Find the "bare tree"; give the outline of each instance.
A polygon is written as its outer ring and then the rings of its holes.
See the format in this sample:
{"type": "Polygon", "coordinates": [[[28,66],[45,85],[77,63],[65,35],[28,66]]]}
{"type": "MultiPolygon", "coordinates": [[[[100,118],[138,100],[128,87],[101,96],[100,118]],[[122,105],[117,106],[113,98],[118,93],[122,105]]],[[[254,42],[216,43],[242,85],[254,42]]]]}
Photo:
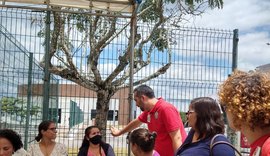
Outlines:
{"type": "MultiPolygon", "coordinates": [[[[134,81],[133,85],[138,85],[155,78],[164,73],[168,70],[171,64],[171,52],[169,48],[169,44],[173,39],[169,36],[170,31],[163,26],[169,23],[173,26],[178,27],[187,15],[194,16],[198,16],[202,14],[206,8],[222,8],[223,4],[223,0],[211,0],[207,1],[203,0],[145,0],[139,5],[137,13],[137,22],[151,25],[151,29],[147,35],[143,35],[139,26],[135,28],[135,40],[134,66],[130,67],[129,59],[131,55],[132,42],[130,22],[127,22],[120,30],[118,23],[119,19],[116,15],[122,14],[118,12],[96,11],[97,15],[84,14],[90,11],[81,9],[75,10],[84,13],[82,14],[65,14],[59,11],[70,8],[57,7],[58,11],[53,11],[53,29],[51,33],[51,44],[49,56],[50,63],[49,66],[49,71],[54,74],[58,75],[65,79],[72,81],[79,85],[94,91],[97,93],[97,103],[96,107],[97,113],[96,120],[96,124],[104,130],[106,129],[107,114],[109,109],[109,102],[111,98],[119,89],[130,86],[126,83],[130,75],[129,68],[133,68],[134,74],[151,63],[151,53],[156,50],[167,53],[168,58],[165,63],[161,66],[155,72],[145,76],[141,79],[134,81]],[[104,49],[119,35],[125,36],[128,42],[118,59],[118,63],[111,74],[106,77],[103,76],[98,65],[100,57],[104,49]],[[70,31],[74,29],[81,33],[83,39],[81,45],[88,44],[90,47],[87,53],[87,71],[80,71],[75,61],[74,56],[76,49],[72,43],[72,38],[70,38],[70,31]],[[75,21],[75,25],[68,24],[75,21]]],[[[41,66],[45,67],[45,56],[41,62],[41,66]]]]}

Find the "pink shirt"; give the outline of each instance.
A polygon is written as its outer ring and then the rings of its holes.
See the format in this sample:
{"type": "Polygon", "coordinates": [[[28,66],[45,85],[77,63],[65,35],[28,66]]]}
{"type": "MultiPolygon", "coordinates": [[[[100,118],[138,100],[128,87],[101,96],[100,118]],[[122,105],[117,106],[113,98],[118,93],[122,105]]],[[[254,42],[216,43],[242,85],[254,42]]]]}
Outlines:
{"type": "Polygon", "coordinates": [[[187,136],[179,113],[177,109],[171,104],[167,102],[161,98],[159,98],[153,109],[148,112],[149,111],[145,111],[137,118],[142,122],[147,123],[148,127],[148,128],[151,132],[156,131],[157,135],[155,146],[155,150],[161,155],[159,156],[173,156],[174,152],[171,139],[169,133],[180,129],[182,139],[182,143],[185,140],[186,136],[187,136]]]}
{"type": "Polygon", "coordinates": [[[154,149],[153,154],[152,156],[160,156],[160,154],[156,151],[154,149]]]}
{"type": "MultiPolygon", "coordinates": [[[[88,152],[87,156],[95,156],[89,149],[88,152]]],[[[106,156],[104,151],[101,147],[101,156],[106,156]]]]}

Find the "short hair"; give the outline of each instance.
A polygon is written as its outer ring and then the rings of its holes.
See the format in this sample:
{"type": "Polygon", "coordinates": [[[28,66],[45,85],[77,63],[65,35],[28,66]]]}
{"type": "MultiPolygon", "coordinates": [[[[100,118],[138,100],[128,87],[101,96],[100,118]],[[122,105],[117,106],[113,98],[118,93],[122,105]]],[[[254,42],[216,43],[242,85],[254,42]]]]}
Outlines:
{"type": "Polygon", "coordinates": [[[191,101],[190,106],[195,112],[197,117],[196,120],[195,126],[199,133],[199,135],[198,139],[199,139],[203,138],[206,133],[206,137],[212,137],[216,134],[223,134],[224,132],[225,125],[224,124],[223,116],[222,116],[220,108],[217,102],[213,99],[209,97],[198,97],[200,98],[196,98],[191,101]]]}
{"type": "Polygon", "coordinates": [[[144,152],[151,152],[154,148],[155,144],[155,140],[157,135],[155,132],[152,133],[147,130],[148,129],[143,128],[139,128],[137,129],[132,132],[131,133],[129,137],[129,142],[133,144],[135,144],[144,152]]]}
{"type": "Polygon", "coordinates": [[[270,126],[270,79],[268,75],[264,73],[251,71],[249,72],[244,72],[237,69],[232,75],[228,77],[226,81],[222,84],[220,86],[218,95],[221,105],[226,106],[227,110],[231,112],[233,120],[232,122],[235,128],[239,130],[243,123],[247,124],[253,131],[255,127],[264,128],[270,126]]]}
{"type": "Polygon", "coordinates": [[[43,136],[42,135],[41,131],[44,130],[44,131],[48,130],[49,126],[53,123],[55,123],[55,122],[50,120],[46,120],[44,121],[43,121],[39,124],[38,129],[38,134],[35,138],[36,141],[40,141],[43,136]]]}
{"type": "Polygon", "coordinates": [[[155,96],[154,91],[149,86],[145,85],[141,85],[137,87],[136,87],[133,92],[137,94],[135,95],[139,97],[143,95],[144,95],[148,97],[149,98],[154,98],[155,96]]]}
{"type": "Polygon", "coordinates": [[[14,152],[23,147],[23,142],[22,144],[21,136],[16,132],[10,129],[3,129],[1,130],[0,131],[0,138],[4,138],[10,141],[14,149],[14,152]]]}

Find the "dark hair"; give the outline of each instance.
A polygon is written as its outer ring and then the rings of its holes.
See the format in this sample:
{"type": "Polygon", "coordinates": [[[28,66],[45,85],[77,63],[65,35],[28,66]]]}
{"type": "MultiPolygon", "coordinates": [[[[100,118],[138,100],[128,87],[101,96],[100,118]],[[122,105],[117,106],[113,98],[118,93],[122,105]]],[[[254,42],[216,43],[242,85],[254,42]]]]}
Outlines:
{"type": "Polygon", "coordinates": [[[148,97],[149,98],[154,98],[155,96],[154,91],[149,86],[145,85],[141,85],[137,87],[136,87],[133,92],[137,94],[135,95],[139,97],[143,95],[144,95],[148,97]]]}
{"type": "MultiPolygon", "coordinates": [[[[90,126],[86,128],[84,133],[85,133],[81,147],[79,149],[83,148],[84,147],[88,147],[89,146],[89,142],[88,138],[90,133],[93,128],[98,128],[99,130],[101,129],[97,126],[90,126]]],[[[102,144],[104,143],[102,142],[101,142],[102,144]]]]}
{"type": "Polygon", "coordinates": [[[38,134],[35,138],[36,141],[40,141],[42,137],[42,135],[41,131],[44,130],[44,131],[48,130],[48,129],[50,125],[50,124],[54,123],[54,121],[48,120],[44,121],[43,121],[39,124],[38,129],[38,134]]]}
{"type": "Polygon", "coordinates": [[[21,136],[16,132],[10,129],[3,129],[1,130],[0,131],[0,138],[4,138],[10,141],[14,149],[14,152],[23,147],[23,144],[21,140],[21,136]]]}
{"type": "Polygon", "coordinates": [[[197,120],[195,126],[198,131],[199,135],[200,136],[196,139],[200,139],[205,135],[203,134],[207,135],[204,137],[212,137],[216,134],[223,134],[224,132],[224,123],[223,116],[222,116],[220,108],[217,102],[213,99],[209,97],[200,97],[192,100],[190,106],[195,111],[197,116],[197,120]]]}
{"type": "Polygon", "coordinates": [[[135,144],[139,146],[142,151],[146,152],[150,152],[154,149],[155,141],[157,134],[154,132],[152,133],[147,130],[148,129],[143,128],[139,128],[130,133],[129,141],[133,144],[135,144]]]}

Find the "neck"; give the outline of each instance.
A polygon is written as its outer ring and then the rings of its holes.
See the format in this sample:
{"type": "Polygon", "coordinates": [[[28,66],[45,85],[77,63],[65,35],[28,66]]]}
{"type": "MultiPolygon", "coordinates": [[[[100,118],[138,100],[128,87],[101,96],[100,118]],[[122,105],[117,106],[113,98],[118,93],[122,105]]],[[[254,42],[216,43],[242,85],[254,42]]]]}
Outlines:
{"type": "Polygon", "coordinates": [[[158,101],[158,99],[156,98],[152,98],[154,99],[149,99],[149,107],[148,111],[149,111],[154,108],[154,107],[158,101]]]}
{"type": "Polygon", "coordinates": [[[100,144],[95,144],[97,145],[90,143],[89,146],[90,148],[95,149],[100,148],[100,144]]]}
{"type": "Polygon", "coordinates": [[[54,143],[54,141],[50,139],[44,138],[42,138],[40,142],[41,144],[46,145],[51,145],[49,144],[54,143]]]}
{"type": "Polygon", "coordinates": [[[270,134],[270,127],[265,128],[261,129],[262,128],[256,128],[253,130],[252,130],[248,127],[247,126],[243,126],[241,129],[242,133],[244,134],[247,139],[249,144],[251,144],[255,141],[261,137],[265,135],[270,134]]]}
{"type": "Polygon", "coordinates": [[[199,132],[195,130],[194,129],[194,134],[192,140],[192,142],[196,142],[199,141],[205,137],[205,133],[202,138],[199,139],[199,132]]]}

